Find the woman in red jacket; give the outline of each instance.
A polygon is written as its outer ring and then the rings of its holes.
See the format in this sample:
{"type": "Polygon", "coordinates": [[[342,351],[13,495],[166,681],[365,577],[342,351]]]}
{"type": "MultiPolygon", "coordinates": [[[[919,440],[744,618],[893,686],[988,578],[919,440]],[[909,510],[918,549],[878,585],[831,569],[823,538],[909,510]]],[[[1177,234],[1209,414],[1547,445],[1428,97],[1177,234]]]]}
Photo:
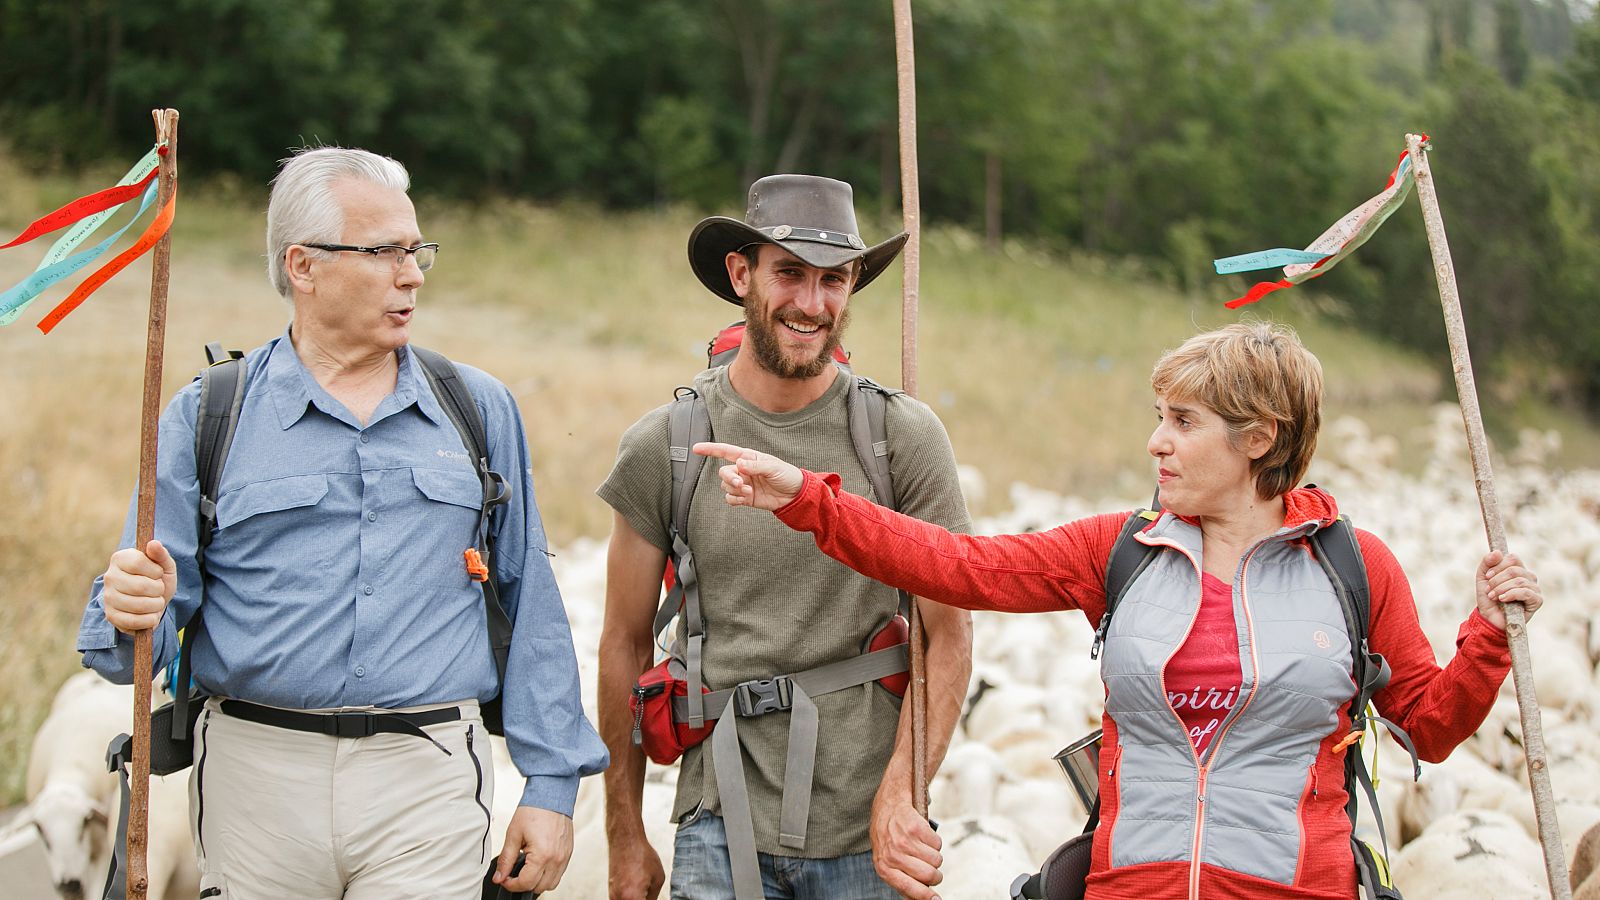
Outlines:
{"type": "MultiPolygon", "coordinates": [[[[1109,626],[1101,662],[1106,695],[1100,773],[1101,820],[1094,841],[1088,891],[1097,900],[1248,898],[1353,898],[1356,894],[1343,759],[1350,750],[1351,642],[1337,595],[1308,546],[1307,535],[1337,519],[1335,500],[1320,489],[1296,487],[1312,459],[1321,419],[1322,376],[1319,362],[1287,327],[1251,322],[1198,335],[1159,359],[1152,376],[1157,424],[1146,447],[1156,461],[1162,512],[1136,539],[1159,550],[1125,591],[1109,626]]],[[[722,444],[700,444],[694,451],[734,462],[721,470],[728,503],[769,509],[796,530],[811,532],[822,551],[871,577],[935,601],[970,609],[1027,612],[1080,609],[1093,626],[1105,612],[1105,567],[1126,512],[1088,517],[1041,533],[981,537],[953,534],[841,491],[838,476],[808,473],[764,453],[722,444]]],[[[1389,661],[1393,678],[1373,697],[1377,710],[1409,733],[1421,758],[1439,762],[1482,723],[1510,666],[1501,603],[1523,602],[1531,616],[1543,600],[1535,577],[1514,555],[1486,554],[1476,572],[1476,606],[1460,627],[1455,657],[1441,669],[1419,625],[1408,582],[1388,547],[1368,532],[1356,530],[1371,589],[1369,647],[1389,661]]],[[[922,833],[925,885],[937,884],[938,838],[922,833]]]]}

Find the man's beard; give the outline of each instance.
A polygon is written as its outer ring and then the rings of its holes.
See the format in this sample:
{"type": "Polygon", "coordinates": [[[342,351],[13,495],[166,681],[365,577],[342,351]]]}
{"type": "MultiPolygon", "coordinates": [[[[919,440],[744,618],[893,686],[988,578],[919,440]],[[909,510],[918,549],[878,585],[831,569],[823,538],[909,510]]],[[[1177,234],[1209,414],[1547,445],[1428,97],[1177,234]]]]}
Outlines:
{"type": "Polygon", "coordinates": [[[798,362],[785,355],[778,331],[783,325],[769,314],[768,306],[757,285],[753,281],[745,300],[746,333],[751,337],[751,348],[759,366],[780,378],[807,380],[821,375],[832,361],[849,321],[848,305],[836,319],[826,317],[807,321],[807,317],[794,313],[786,316],[785,320],[802,321],[830,329],[813,359],[798,362]]]}

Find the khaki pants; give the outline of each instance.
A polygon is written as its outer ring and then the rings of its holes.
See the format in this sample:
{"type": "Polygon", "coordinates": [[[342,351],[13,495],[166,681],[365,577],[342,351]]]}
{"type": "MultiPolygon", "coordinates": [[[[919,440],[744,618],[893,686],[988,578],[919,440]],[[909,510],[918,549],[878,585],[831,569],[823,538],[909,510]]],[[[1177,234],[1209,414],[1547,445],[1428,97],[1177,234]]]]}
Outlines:
{"type": "Polygon", "coordinates": [[[370,900],[405,898],[478,898],[489,859],[490,804],[493,793],[493,759],[475,702],[462,703],[463,720],[425,726],[424,731],[450,753],[415,735],[380,734],[359,738],[342,738],[289,730],[228,717],[213,697],[195,725],[195,762],[190,775],[190,812],[204,898],[281,900],[288,898],[370,900]]]}

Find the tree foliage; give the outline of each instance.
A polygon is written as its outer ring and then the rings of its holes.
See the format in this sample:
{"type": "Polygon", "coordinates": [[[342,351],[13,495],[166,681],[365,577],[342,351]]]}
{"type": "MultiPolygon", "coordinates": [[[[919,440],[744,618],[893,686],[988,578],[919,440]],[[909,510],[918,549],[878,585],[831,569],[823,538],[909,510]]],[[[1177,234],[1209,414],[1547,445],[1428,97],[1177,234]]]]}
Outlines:
{"type": "MultiPolygon", "coordinates": [[[[1600,275],[1600,23],[1585,0],[919,0],[915,6],[924,218],[1097,254],[1138,259],[1198,293],[1242,287],[1209,274],[1209,258],[1269,246],[1303,246],[1339,215],[1380,188],[1409,130],[1432,133],[1442,201],[1480,359],[1549,376],[1539,382],[1600,409],[1600,327],[1587,299],[1600,275]]],[[[183,110],[186,174],[231,173],[260,185],[292,147],[323,143],[363,146],[406,161],[422,191],[469,198],[504,195],[629,207],[676,203],[727,210],[756,176],[773,171],[815,171],[852,181],[862,209],[891,219],[899,201],[892,5],[851,0],[542,0],[538,4],[421,0],[399,6],[367,0],[171,0],[157,5],[105,0],[0,0],[0,133],[14,157],[33,166],[67,168],[134,155],[150,138],[143,110],[167,104],[183,110]]],[[[1439,342],[1431,269],[1417,216],[1407,212],[1318,286],[1352,320],[1421,347],[1439,342]]]]}

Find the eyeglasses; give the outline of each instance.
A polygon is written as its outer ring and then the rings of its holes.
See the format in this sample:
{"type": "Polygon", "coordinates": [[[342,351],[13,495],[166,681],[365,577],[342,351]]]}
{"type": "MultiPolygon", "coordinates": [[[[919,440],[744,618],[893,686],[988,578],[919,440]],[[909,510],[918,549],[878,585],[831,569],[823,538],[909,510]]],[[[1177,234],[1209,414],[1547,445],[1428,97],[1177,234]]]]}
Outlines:
{"type": "Polygon", "coordinates": [[[395,245],[382,245],[370,247],[334,244],[306,243],[301,246],[328,251],[341,252],[356,252],[369,255],[378,267],[386,271],[397,271],[403,267],[407,255],[414,256],[419,270],[425,272],[433,267],[440,245],[436,243],[427,243],[411,248],[395,245]]]}

